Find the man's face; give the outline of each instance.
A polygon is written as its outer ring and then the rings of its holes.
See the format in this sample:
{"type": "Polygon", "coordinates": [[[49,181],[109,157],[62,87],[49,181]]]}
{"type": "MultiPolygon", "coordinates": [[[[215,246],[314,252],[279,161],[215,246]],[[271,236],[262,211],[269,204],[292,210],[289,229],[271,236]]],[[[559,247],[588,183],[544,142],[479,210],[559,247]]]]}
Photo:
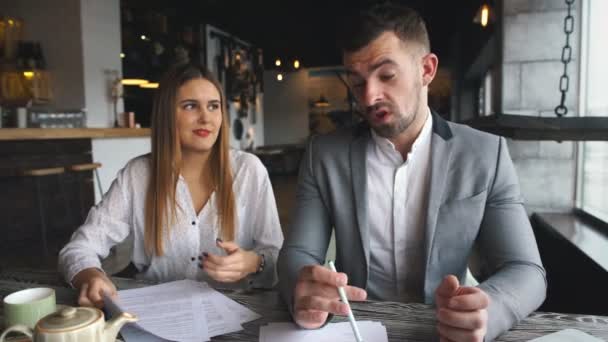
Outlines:
{"type": "Polygon", "coordinates": [[[347,81],[364,117],[378,134],[386,138],[392,138],[404,131],[411,125],[420,109],[420,101],[424,95],[423,91],[424,75],[423,67],[425,55],[421,46],[417,43],[401,41],[395,33],[387,31],[361,49],[355,52],[345,52],[343,56],[344,65],[347,71],[347,81]]]}

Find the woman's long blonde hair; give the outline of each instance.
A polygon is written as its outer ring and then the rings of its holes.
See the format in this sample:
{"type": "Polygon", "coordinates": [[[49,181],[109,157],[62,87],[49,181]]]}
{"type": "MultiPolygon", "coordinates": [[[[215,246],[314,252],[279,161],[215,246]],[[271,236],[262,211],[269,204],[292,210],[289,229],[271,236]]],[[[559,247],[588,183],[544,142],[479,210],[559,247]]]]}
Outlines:
{"type": "Polygon", "coordinates": [[[163,244],[164,238],[168,236],[170,226],[176,222],[178,205],[176,201],[176,188],[180,173],[181,157],[181,146],[177,130],[176,113],[177,94],[180,87],[187,82],[194,79],[205,79],[212,83],[217,89],[220,95],[223,121],[216,141],[212,148],[209,160],[212,178],[212,183],[216,192],[216,201],[218,213],[218,221],[221,236],[227,241],[234,240],[236,223],[235,210],[235,198],[233,190],[233,176],[229,156],[229,122],[227,115],[225,97],[220,84],[207,68],[199,65],[185,64],[174,67],[165,74],[155,95],[152,112],[150,175],[149,183],[145,203],[145,226],[144,241],[146,253],[150,255],[162,256],[164,252],[163,244]]]}

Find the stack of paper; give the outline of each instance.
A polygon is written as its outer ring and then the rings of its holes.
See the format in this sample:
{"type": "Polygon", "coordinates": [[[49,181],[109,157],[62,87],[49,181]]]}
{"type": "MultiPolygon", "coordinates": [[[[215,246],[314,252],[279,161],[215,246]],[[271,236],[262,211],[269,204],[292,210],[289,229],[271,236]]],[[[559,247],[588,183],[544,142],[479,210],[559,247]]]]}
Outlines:
{"type": "Polygon", "coordinates": [[[572,341],[581,342],[604,342],[600,339],[586,333],[575,329],[566,329],[558,332],[552,333],[539,338],[533,339],[528,342],[574,342],[572,341]]]}
{"type": "MultiPolygon", "coordinates": [[[[259,342],[281,342],[285,341],[296,342],[351,342],[355,341],[355,337],[349,322],[343,322],[341,323],[330,323],[320,329],[314,330],[308,330],[302,329],[292,323],[271,323],[260,328],[259,342]]],[[[358,328],[364,341],[369,342],[387,342],[388,340],[386,328],[380,322],[364,321],[357,321],[358,328]]]]}
{"type": "Polygon", "coordinates": [[[190,280],[182,280],[148,287],[119,291],[117,300],[106,299],[106,305],[111,312],[127,312],[138,316],[139,321],[133,325],[127,325],[120,331],[126,342],[151,341],[178,341],[191,342],[208,341],[212,337],[242,330],[241,324],[260,318],[261,316],[208,286],[207,284],[190,280]]]}

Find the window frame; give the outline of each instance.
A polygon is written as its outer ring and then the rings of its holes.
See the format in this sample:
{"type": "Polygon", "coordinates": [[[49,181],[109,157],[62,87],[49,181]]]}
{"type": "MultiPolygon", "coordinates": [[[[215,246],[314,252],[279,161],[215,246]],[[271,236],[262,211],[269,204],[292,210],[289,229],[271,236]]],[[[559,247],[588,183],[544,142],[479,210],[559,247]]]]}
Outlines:
{"type": "MultiPolygon", "coordinates": [[[[588,71],[588,64],[589,34],[590,30],[589,26],[590,10],[589,1],[581,1],[580,9],[581,17],[578,25],[580,34],[579,54],[578,55],[579,79],[577,87],[578,103],[578,116],[584,116],[587,112],[587,93],[588,71]]],[[[601,226],[608,231],[608,221],[602,219],[592,210],[586,209],[583,202],[584,192],[584,177],[585,141],[580,141],[575,144],[575,159],[576,163],[575,174],[575,203],[574,214],[594,222],[596,226],[601,226]]]]}

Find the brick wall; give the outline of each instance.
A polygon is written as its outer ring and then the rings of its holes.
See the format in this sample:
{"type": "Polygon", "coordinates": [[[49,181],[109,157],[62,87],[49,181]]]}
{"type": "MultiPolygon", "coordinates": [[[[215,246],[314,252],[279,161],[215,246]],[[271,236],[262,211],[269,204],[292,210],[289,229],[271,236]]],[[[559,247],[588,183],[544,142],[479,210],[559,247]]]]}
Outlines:
{"type": "MultiPolygon", "coordinates": [[[[564,67],[561,61],[561,52],[566,40],[563,25],[567,7],[564,1],[552,0],[505,0],[504,5],[504,21],[502,97],[502,113],[538,116],[554,116],[553,110],[559,104],[560,96],[558,83],[564,67]]],[[[575,175],[576,163],[573,142],[533,141],[519,141],[509,140],[509,147],[519,178],[527,209],[530,212],[542,210],[556,212],[568,211],[574,206],[575,194],[575,175]]],[[[575,30],[571,37],[572,52],[573,60],[568,66],[570,78],[570,89],[567,94],[566,103],[570,116],[577,116],[578,48],[580,29],[579,2],[574,3],[575,30]]]]}

